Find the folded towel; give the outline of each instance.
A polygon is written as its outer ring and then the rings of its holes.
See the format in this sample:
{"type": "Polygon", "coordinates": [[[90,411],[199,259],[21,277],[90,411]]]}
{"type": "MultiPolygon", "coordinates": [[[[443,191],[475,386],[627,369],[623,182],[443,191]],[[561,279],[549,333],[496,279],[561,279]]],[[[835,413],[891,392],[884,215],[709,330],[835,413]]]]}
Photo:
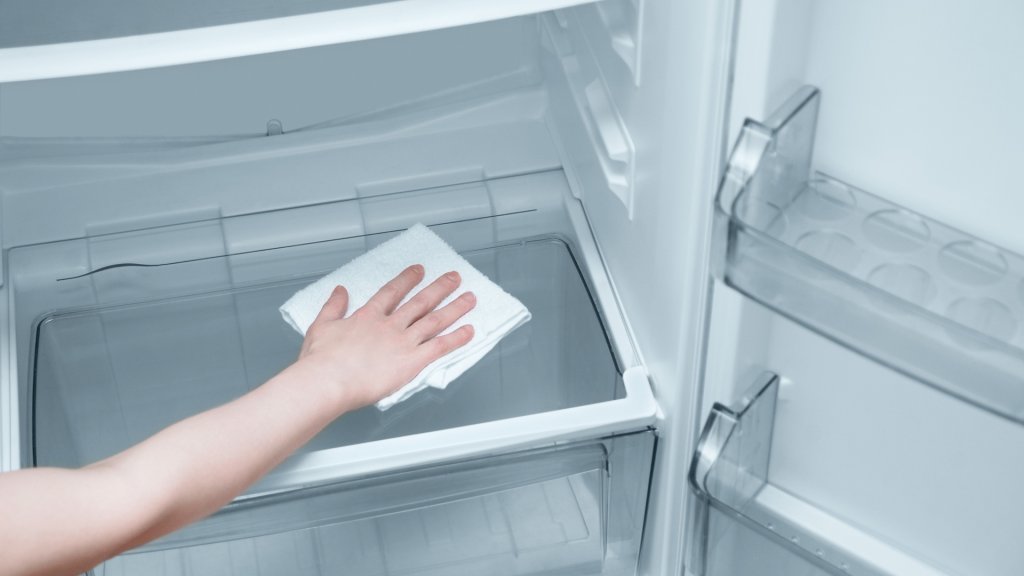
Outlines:
{"type": "Polygon", "coordinates": [[[345,286],[349,294],[348,315],[362,307],[384,284],[410,265],[418,263],[425,267],[425,278],[410,294],[407,299],[448,271],[458,271],[462,280],[458,290],[438,306],[443,306],[465,291],[471,291],[476,295],[477,306],[444,333],[450,332],[465,324],[474,326],[474,336],[470,343],[430,364],[407,385],[377,403],[378,410],[386,410],[428,386],[442,389],[481,359],[506,335],[530,319],[530,313],[520,301],[506,292],[476,269],[447,245],[444,241],[422,224],[417,224],[406,231],[369,251],[296,293],[280,307],[284,320],[304,336],[336,285],[345,286]]]}

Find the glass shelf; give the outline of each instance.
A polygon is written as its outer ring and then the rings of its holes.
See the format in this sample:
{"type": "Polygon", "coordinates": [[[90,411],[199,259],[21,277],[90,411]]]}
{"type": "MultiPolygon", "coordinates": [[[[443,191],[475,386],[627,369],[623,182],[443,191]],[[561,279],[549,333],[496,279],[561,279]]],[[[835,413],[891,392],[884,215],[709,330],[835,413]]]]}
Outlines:
{"type": "Polygon", "coordinates": [[[838,342],[903,373],[1003,417],[1024,424],[1024,258],[811,169],[819,91],[809,87],[802,90],[766,124],[748,120],[734,150],[719,193],[717,226],[720,275],[726,283],[748,296],[838,342]]]}
{"type": "Polygon", "coordinates": [[[278,0],[231,0],[172,2],[109,0],[102,3],[59,2],[54,0],[0,0],[0,82],[35,80],[149,68],[229,58],[364,40],[466,25],[558,9],[591,2],[595,0],[508,0],[481,2],[474,0],[305,0],[297,3],[278,0]]]}
{"type": "MultiPolygon", "coordinates": [[[[301,338],[282,323],[278,306],[316,277],[235,290],[56,314],[39,323],[34,380],[34,442],[36,466],[79,467],[102,459],[140,442],[173,422],[225,402],[261,384],[289,365],[298,354],[301,338]]],[[[511,335],[446,391],[428,390],[384,413],[371,406],[337,420],[301,449],[303,453],[609,401],[622,395],[620,376],[600,322],[569,249],[561,240],[540,240],[465,253],[469,263],[495,278],[536,312],[536,321],[511,335]]],[[[113,282],[123,285],[139,284],[152,268],[127,267],[103,271],[119,275],[113,282]]],[[[176,266],[186,276],[198,276],[210,262],[176,266]]]]}
{"type": "Polygon", "coordinates": [[[715,403],[705,425],[691,464],[688,482],[698,497],[697,524],[688,566],[698,576],[743,576],[754,573],[764,576],[851,576],[884,576],[910,574],[925,576],[949,575],[906,551],[884,535],[872,533],[851,524],[773,484],[769,473],[780,379],[776,374],[765,373],[733,408],[715,403]]]}

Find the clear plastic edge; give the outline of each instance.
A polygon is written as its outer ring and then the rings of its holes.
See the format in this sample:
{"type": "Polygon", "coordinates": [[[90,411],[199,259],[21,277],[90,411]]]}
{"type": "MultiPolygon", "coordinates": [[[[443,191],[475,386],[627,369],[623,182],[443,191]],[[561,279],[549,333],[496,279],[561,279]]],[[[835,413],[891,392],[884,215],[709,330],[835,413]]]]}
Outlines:
{"type": "Polygon", "coordinates": [[[693,541],[688,551],[688,571],[697,576],[714,575],[711,561],[718,534],[712,534],[710,517],[714,509],[728,519],[762,535],[779,547],[779,554],[795,554],[829,574],[875,576],[909,574],[944,576],[949,574],[852,525],[772,485],[768,476],[780,377],[767,371],[758,378],[743,397],[732,406],[716,403],[706,421],[691,461],[688,482],[697,500],[693,541]]]}
{"type": "Polygon", "coordinates": [[[624,398],[596,404],[455,428],[312,452],[295,457],[259,482],[248,495],[239,498],[236,502],[290,491],[305,487],[434,463],[497,453],[542,444],[552,444],[648,427],[654,423],[657,408],[645,370],[641,367],[633,367],[626,370],[623,376],[626,394],[624,398]]]}

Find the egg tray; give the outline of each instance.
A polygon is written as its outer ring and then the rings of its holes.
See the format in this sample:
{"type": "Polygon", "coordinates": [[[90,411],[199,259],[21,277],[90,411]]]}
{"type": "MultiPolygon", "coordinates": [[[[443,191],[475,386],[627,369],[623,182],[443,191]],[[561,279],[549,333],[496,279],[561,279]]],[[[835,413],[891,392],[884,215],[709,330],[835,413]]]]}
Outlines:
{"type": "Polygon", "coordinates": [[[821,173],[814,173],[795,194],[759,186],[748,186],[736,198],[730,210],[726,281],[750,296],[839,341],[908,374],[1005,417],[1024,423],[1024,257],[990,244],[821,173]]]}

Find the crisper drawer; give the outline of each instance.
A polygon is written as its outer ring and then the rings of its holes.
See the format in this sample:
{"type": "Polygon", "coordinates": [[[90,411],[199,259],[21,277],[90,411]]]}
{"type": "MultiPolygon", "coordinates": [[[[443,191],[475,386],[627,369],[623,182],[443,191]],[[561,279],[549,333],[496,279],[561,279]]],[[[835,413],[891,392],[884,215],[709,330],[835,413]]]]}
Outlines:
{"type": "Polygon", "coordinates": [[[424,221],[482,271],[526,304],[534,316],[445,391],[426,391],[384,413],[371,406],[340,418],[246,494],[250,498],[413,467],[643,429],[653,424],[656,408],[645,376],[636,361],[585,220],[559,169],[528,175],[419,190],[391,191],[336,202],[233,217],[198,218],[184,223],[92,235],[85,238],[23,247],[10,251],[11,284],[19,349],[21,457],[23,465],[81,466],[116,453],[176,421],[234,398],[257,386],[295,360],[302,339],[282,321],[277,307],[299,288],[418,221],[424,221]]]}
{"type": "MultiPolygon", "coordinates": [[[[307,278],[125,305],[96,307],[48,315],[38,324],[33,379],[33,445],[35,465],[77,467],[113,455],[181,419],[224,402],[260,385],[295,360],[303,339],[282,321],[278,308],[293,293],[316,278],[307,278]]],[[[597,403],[623,396],[622,381],[598,318],[566,243],[551,237],[464,252],[469,262],[517,296],[535,315],[535,319],[503,341],[494,351],[445,390],[429,389],[385,412],[371,406],[337,420],[302,449],[312,451],[597,403]]],[[[117,277],[111,284],[131,284],[140,269],[108,270],[117,277]]]]}
{"type": "Polygon", "coordinates": [[[364,576],[411,574],[436,575],[486,574],[499,575],[540,574],[633,574],[645,509],[654,433],[642,432],[606,439],[405,471],[294,492],[285,497],[262,498],[232,505],[209,519],[95,568],[94,575],[148,574],[303,575],[350,574],[364,576]]]}

